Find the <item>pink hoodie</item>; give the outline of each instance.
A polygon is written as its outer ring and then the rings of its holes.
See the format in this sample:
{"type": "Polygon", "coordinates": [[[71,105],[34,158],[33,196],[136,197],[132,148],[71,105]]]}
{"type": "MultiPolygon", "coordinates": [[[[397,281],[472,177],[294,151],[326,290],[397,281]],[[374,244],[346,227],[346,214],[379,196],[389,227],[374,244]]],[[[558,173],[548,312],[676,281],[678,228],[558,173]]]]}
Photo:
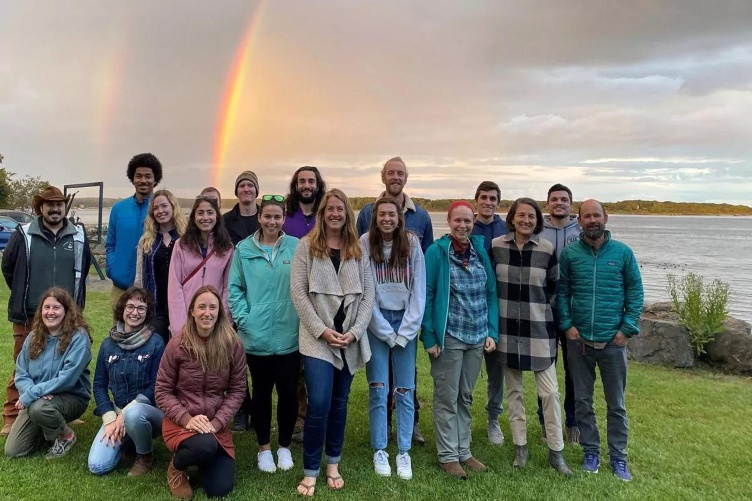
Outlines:
{"type": "MultiPolygon", "coordinates": [[[[234,248],[221,257],[216,253],[211,256],[203,266],[185,285],[181,286],[182,281],[200,264],[203,259],[201,255],[183,247],[179,238],[175,244],[171,258],[168,283],[168,300],[171,337],[181,333],[187,320],[188,310],[192,297],[199,288],[205,285],[212,285],[218,290],[221,296],[224,309],[231,321],[231,316],[227,298],[227,285],[230,266],[234,248]]],[[[210,236],[207,254],[213,247],[213,238],[210,236]]]]}

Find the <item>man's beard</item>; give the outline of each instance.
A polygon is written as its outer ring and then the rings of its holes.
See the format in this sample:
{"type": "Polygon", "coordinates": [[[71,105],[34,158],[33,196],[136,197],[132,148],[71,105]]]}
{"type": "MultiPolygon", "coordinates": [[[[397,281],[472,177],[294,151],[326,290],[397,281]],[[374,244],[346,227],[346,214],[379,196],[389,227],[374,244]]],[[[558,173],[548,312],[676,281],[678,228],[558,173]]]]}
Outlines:
{"type": "Polygon", "coordinates": [[[605,230],[605,226],[600,224],[595,228],[585,228],[585,236],[592,240],[596,240],[600,238],[604,234],[605,230]]]}
{"type": "Polygon", "coordinates": [[[297,193],[298,202],[300,203],[309,204],[315,202],[316,198],[316,192],[312,192],[309,196],[301,192],[297,193]]]}

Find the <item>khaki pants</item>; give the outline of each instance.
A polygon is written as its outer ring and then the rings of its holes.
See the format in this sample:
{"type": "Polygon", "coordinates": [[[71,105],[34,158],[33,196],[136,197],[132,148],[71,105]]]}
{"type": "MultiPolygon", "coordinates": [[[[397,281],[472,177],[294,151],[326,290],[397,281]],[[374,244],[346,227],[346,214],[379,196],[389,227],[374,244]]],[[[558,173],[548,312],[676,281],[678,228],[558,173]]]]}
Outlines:
{"type": "Polygon", "coordinates": [[[11,458],[16,458],[26,456],[39,448],[43,440],[50,442],[55,440],[65,429],[66,423],[79,418],[85,412],[89,401],[68,393],[54,394],[51,400],[37,399],[27,408],[21,410],[11,429],[5,444],[5,456],[11,458]]]}
{"type": "MultiPolygon", "coordinates": [[[[5,425],[12,425],[20,412],[14,407],[19,397],[19,393],[15,385],[14,378],[16,374],[14,369],[6,388],[6,400],[3,406],[3,420],[5,425]]],[[[18,356],[21,351],[24,342],[30,332],[33,318],[30,318],[27,323],[23,324],[13,323],[13,337],[14,341],[13,356],[14,368],[18,356]]]]}
{"type": "MultiPolygon", "coordinates": [[[[559,400],[558,384],[555,364],[551,364],[547,369],[540,371],[533,371],[538,395],[542,402],[543,413],[548,446],[552,451],[561,451],[564,447],[561,425],[561,412],[559,400]]],[[[526,414],[523,396],[523,375],[525,371],[505,367],[505,375],[507,406],[508,416],[514,444],[520,446],[527,444],[526,414]]]]}

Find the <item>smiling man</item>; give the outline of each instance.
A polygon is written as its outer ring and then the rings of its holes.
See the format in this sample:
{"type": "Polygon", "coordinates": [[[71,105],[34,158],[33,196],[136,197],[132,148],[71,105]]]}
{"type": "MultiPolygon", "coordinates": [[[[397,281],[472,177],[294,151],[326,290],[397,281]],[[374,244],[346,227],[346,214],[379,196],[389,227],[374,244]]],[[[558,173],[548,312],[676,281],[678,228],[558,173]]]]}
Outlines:
{"type": "Polygon", "coordinates": [[[627,466],[628,427],[625,394],[627,378],[627,340],[638,334],[644,296],[640,270],[632,250],[626,245],[611,238],[611,233],[605,229],[608,217],[602,204],[596,200],[587,200],[580,205],[578,221],[583,229],[578,241],[566,247],[560,257],[560,278],[557,290],[556,306],[560,328],[566,333],[569,367],[574,385],[576,418],[580,433],[580,443],[584,452],[583,471],[596,474],[599,469],[600,437],[594,410],[593,397],[597,365],[600,373],[607,410],[607,437],[610,460],[614,474],[623,481],[630,481],[632,477],[627,466]]]}
{"type": "Polygon", "coordinates": [[[317,211],[321,200],[326,191],[326,185],[317,167],[313,166],[303,166],[296,170],[290,184],[290,191],[285,200],[287,215],[283,228],[284,233],[300,239],[309,233],[315,224],[317,211]]]}
{"type": "Polygon", "coordinates": [[[251,171],[244,171],[236,178],[235,185],[235,194],[238,201],[231,210],[222,216],[227,230],[230,235],[233,245],[237,245],[240,241],[254,233],[258,228],[258,206],[256,203],[259,191],[259,184],[257,175],[251,171]]]}
{"type": "MultiPolygon", "coordinates": [[[[91,258],[88,240],[82,227],[74,225],[66,217],[66,198],[58,188],[49,186],[33,198],[34,211],[38,216],[34,221],[17,227],[10,239],[2,257],[2,272],[10,291],[8,310],[9,321],[13,323],[13,335],[14,341],[13,360],[15,361],[31,328],[39,297],[50,287],[56,286],[66,289],[83,310],[85,304],[86,284],[91,258]]],[[[7,435],[18,414],[15,404],[18,395],[13,373],[6,389],[7,397],[4,407],[2,435],[7,435]]]]}
{"type": "Polygon", "coordinates": [[[134,186],[136,191],[134,195],[118,202],[113,206],[110,215],[106,241],[106,274],[113,284],[111,297],[113,308],[119,298],[126,289],[134,284],[136,269],[136,248],[143,231],[144,222],[147,215],[151,197],[154,189],[162,179],[162,164],[156,156],[150,153],[143,153],[134,156],[130,161],[127,168],[127,177],[134,186]]]}

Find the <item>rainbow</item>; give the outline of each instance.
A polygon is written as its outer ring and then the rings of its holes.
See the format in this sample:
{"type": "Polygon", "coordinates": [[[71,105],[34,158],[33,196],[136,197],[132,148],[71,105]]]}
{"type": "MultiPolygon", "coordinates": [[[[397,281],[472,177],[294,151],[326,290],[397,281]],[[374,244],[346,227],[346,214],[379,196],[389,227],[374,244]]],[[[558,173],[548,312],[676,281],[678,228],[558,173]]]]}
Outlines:
{"type": "Polygon", "coordinates": [[[266,2],[262,0],[255,9],[252,15],[244,34],[236,50],[235,56],[229,71],[224,89],[220,108],[214,145],[212,185],[219,186],[221,172],[223,168],[230,143],[233,137],[237,117],[246,83],[251,52],[259,32],[259,27],[263,9],[266,2]]]}

